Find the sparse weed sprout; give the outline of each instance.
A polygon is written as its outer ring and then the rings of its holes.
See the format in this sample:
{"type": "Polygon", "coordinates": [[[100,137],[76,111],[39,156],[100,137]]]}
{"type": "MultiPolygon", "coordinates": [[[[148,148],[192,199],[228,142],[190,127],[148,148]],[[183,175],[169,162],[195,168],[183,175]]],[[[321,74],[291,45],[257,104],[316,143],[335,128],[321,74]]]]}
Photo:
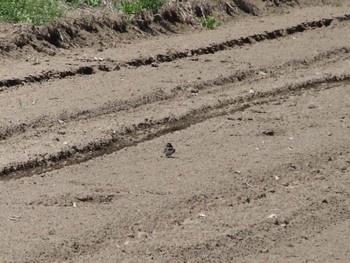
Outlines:
{"type": "Polygon", "coordinates": [[[221,25],[221,23],[219,22],[217,22],[216,18],[212,16],[206,18],[204,17],[200,17],[199,19],[203,27],[205,27],[212,30],[216,28],[216,27],[221,25]]]}

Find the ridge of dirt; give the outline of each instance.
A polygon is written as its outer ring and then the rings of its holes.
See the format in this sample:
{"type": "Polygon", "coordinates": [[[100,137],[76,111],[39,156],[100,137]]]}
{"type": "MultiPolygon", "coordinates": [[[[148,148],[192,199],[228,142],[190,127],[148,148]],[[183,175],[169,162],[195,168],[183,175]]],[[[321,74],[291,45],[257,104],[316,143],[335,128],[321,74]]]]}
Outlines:
{"type": "Polygon", "coordinates": [[[119,70],[123,67],[129,67],[127,66],[138,67],[158,63],[171,62],[180,59],[209,54],[213,54],[225,50],[267,40],[272,40],[313,29],[317,28],[328,27],[335,21],[341,22],[350,20],[350,15],[345,15],[332,18],[325,18],[318,20],[310,21],[301,23],[294,26],[263,33],[226,41],[224,42],[212,44],[209,46],[196,49],[180,51],[171,51],[166,54],[159,54],[145,58],[134,59],[120,63],[113,61],[103,62],[93,65],[86,65],[73,69],[61,71],[54,71],[50,70],[42,73],[21,78],[13,78],[0,80],[0,92],[7,88],[18,86],[27,83],[36,83],[53,79],[60,79],[80,75],[90,75],[98,72],[115,71],[119,70]]]}
{"type": "Polygon", "coordinates": [[[0,51],[3,55],[12,51],[19,51],[24,47],[29,46],[38,52],[42,52],[52,55],[56,54],[55,49],[60,48],[68,49],[72,47],[83,47],[97,45],[93,42],[100,42],[106,40],[110,41],[117,38],[116,34],[132,33],[125,37],[132,38],[139,33],[152,35],[162,33],[174,32],[178,31],[177,24],[185,24],[200,27],[200,22],[197,17],[207,17],[215,13],[217,15],[221,17],[232,17],[240,14],[257,15],[261,12],[254,4],[247,0],[218,0],[207,2],[193,0],[185,3],[181,2],[171,2],[167,4],[161,9],[159,14],[153,15],[149,11],[144,11],[139,15],[135,17],[133,21],[130,21],[127,15],[121,15],[114,12],[103,13],[96,15],[99,11],[94,14],[88,12],[76,18],[67,17],[62,21],[55,22],[51,24],[39,27],[31,25],[19,25],[9,38],[8,34],[0,40],[0,51]]]}
{"type": "MultiPolygon", "coordinates": [[[[35,259],[77,262],[96,262],[96,257],[102,257],[101,262],[116,258],[120,261],[144,262],[152,256],[152,261],[165,262],[193,260],[211,262],[218,260],[225,261],[251,262],[244,257],[249,256],[255,258],[269,257],[277,248],[294,247],[289,244],[301,244],[305,247],[313,245],[312,240],[317,236],[336,225],[343,225],[348,218],[349,212],[347,199],[349,192],[346,187],[349,182],[348,176],[344,173],[334,171],[335,156],[340,157],[348,150],[349,140],[344,146],[338,141],[337,147],[325,149],[319,146],[311,155],[303,149],[289,158],[290,154],[283,152],[283,158],[265,167],[259,163],[250,163],[251,172],[236,173],[227,167],[217,175],[211,178],[217,185],[212,182],[210,187],[203,183],[195,184],[194,191],[183,190],[183,196],[176,191],[152,195],[140,193],[138,188],[128,193],[130,200],[120,199],[105,209],[117,211],[116,216],[109,219],[104,218],[92,227],[79,232],[74,235],[65,236],[62,243],[49,240],[50,246],[30,250],[30,262],[35,259]],[[198,238],[196,243],[187,242],[176,243],[183,234],[193,239],[198,238]],[[201,235],[204,229],[208,231],[219,227],[223,228],[211,235],[201,235]],[[275,174],[284,174],[279,180],[269,178],[275,174]],[[122,206],[129,201],[135,205],[131,209],[122,206]],[[135,209],[143,206],[145,210],[136,214],[135,209]],[[124,214],[135,212],[131,220],[124,214]],[[322,169],[321,175],[313,171],[317,169],[322,169]],[[171,201],[160,202],[160,200],[171,199],[171,201]],[[334,159],[325,162],[329,156],[334,159]],[[144,203],[140,200],[151,199],[144,203]],[[198,236],[192,236],[195,230],[198,236]],[[293,163],[299,167],[292,168],[293,163]],[[335,178],[341,181],[334,183],[335,178]],[[300,184],[294,185],[294,180],[300,184]],[[347,183],[341,187],[341,182],[347,183]],[[220,218],[220,223],[214,220],[220,218]]],[[[42,196],[24,205],[38,209],[46,201],[50,209],[57,208],[72,211],[73,221],[82,220],[76,218],[75,210],[88,210],[90,206],[84,206],[77,202],[78,206],[73,209],[71,202],[82,196],[57,193],[52,196],[42,196]]],[[[48,184],[58,177],[56,172],[45,177],[32,178],[41,188],[44,183],[48,184]]],[[[104,213],[105,204],[98,206],[92,203],[94,210],[104,213]]],[[[159,188],[164,187],[164,191],[168,190],[163,184],[165,179],[159,179],[159,188]]],[[[25,187],[29,187],[31,180],[24,180],[25,187]]],[[[287,254],[280,252],[284,260],[291,255],[287,254]]],[[[97,196],[108,196],[108,187],[105,193],[97,196]]],[[[251,155],[242,160],[250,162],[251,155]]],[[[91,200],[88,194],[82,198],[91,200]]],[[[93,199],[98,194],[90,194],[93,199]]],[[[274,142],[283,139],[273,138],[274,142]]],[[[85,174],[83,182],[88,181],[85,174]]],[[[196,175],[193,180],[200,181],[196,175]]],[[[61,178],[60,183],[67,179],[61,178]]],[[[279,155],[274,151],[273,156],[279,155]]],[[[275,160],[270,156],[269,161],[275,160]]]]}
{"type": "Polygon", "coordinates": [[[207,250],[212,251],[218,249],[229,249],[231,259],[238,256],[246,256],[256,251],[263,251],[267,249],[273,249],[273,245],[267,242],[262,245],[261,239],[247,238],[250,236],[263,235],[267,235],[267,232],[275,238],[274,242],[291,242],[290,237],[301,232],[306,234],[304,235],[312,235],[312,231],[305,223],[311,220],[320,227],[323,228],[327,226],[330,220],[335,224],[346,220],[350,214],[350,212],[346,204],[342,204],[343,197],[338,195],[334,195],[330,204],[336,205],[331,208],[331,211],[320,202],[311,202],[296,210],[295,210],[290,214],[285,214],[283,219],[275,219],[277,220],[265,219],[248,227],[231,233],[227,233],[214,239],[208,241],[204,244],[198,244],[191,246],[183,247],[177,251],[173,251],[173,255],[180,254],[194,254],[203,260],[214,260],[214,258],[210,259],[210,255],[200,253],[196,254],[198,250],[200,251],[207,250]],[[324,216],[325,212],[330,215],[339,210],[342,211],[341,216],[337,217],[328,218],[324,216]],[[286,228],[282,235],[279,228],[286,228]],[[290,224],[290,218],[293,218],[293,228],[290,224]],[[301,211],[308,211],[307,216],[301,211]],[[207,243],[213,244],[209,247],[207,243]],[[245,249],[242,251],[242,246],[245,249]],[[322,215],[316,215],[319,213],[322,215]]]}
{"type": "Polygon", "coordinates": [[[4,140],[16,134],[27,132],[28,130],[37,129],[43,127],[52,127],[57,126],[58,120],[62,120],[66,123],[73,121],[85,120],[93,118],[97,118],[101,116],[122,111],[126,111],[132,109],[137,109],[138,107],[157,102],[170,100],[180,96],[186,96],[188,92],[204,90],[214,86],[221,85],[232,84],[236,82],[241,82],[247,80],[252,81],[263,78],[259,73],[264,72],[272,72],[277,75],[282,74],[288,66],[292,68],[296,65],[310,66],[322,60],[323,64],[325,59],[331,59],[337,56],[350,53],[350,48],[343,47],[338,49],[319,54],[308,60],[294,60],[286,62],[285,64],[267,68],[261,68],[238,72],[228,76],[220,76],[210,80],[189,83],[179,86],[173,88],[170,93],[166,93],[158,91],[153,92],[144,97],[144,96],[130,100],[122,101],[118,100],[114,103],[109,103],[107,105],[91,110],[86,110],[69,115],[65,114],[53,120],[48,120],[41,116],[37,119],[29,123],[23,123],[9,127],[2,127],[0,130],[0,139],[4,140]]]}
{"type": "Polygon", "coordinates": [[[202,122],[209,119],[245,110],[250,107],[268,103],[283,95],[287,96],[291,92],[301,92],[311,89],[319,89],[319,85],[324,84],[330,84],[350,82],[350,74],[347,75],[333,75],[301,82],[298,82],[274,89],[270,91],[260,92],[234,98],[223,100],[216,104],[209,106],[205,106],[199,109],[190,110],[186,114],[179,117],[161,119],[148,122],[143,122],[128,128],[122,133],[114,133],[109,139],[99,140],[79,148],[75,146],[67,150],[63,150],[40,159],[31,160],[24,163],[12,164],[0,170],[0,178],[5,180],[30,176],[34,174],[40,174],[65,167],[69,165],[78,164],[103,155],[112,153],[120,150],[164,135],[172,132],[186,129],[192,125],[202,122]]]}

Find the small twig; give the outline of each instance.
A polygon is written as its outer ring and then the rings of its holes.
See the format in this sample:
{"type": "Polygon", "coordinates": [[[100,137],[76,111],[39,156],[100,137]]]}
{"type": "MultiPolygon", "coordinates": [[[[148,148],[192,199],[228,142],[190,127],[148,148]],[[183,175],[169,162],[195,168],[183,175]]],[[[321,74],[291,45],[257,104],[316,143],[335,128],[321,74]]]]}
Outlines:
{"type": "Polygon", "coordinates": [[[254,187],[254,186],[246,182],[244,184],[249,187],[254,187]]]}
{"type": "Polygon", "coordinates": [[[10,221],[19,221],[21,218],[21,216],[12,216],[7,219],[10,221]]]}
{"type": "Polygon", "coordinates": [[[218,128],[224,125],[227,121],[226,120],[222,122],[215,126],[215,128],[211,130],[211,132],[215,132],[218,128]]]}

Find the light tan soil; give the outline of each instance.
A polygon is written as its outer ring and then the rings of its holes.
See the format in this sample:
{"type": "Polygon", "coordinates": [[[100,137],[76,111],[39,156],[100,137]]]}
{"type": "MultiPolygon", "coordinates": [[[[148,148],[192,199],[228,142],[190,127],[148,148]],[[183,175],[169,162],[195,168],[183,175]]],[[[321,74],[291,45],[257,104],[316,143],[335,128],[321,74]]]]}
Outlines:
{"type": "Polygon", "coordinates": [[[107,43],[109,47],[99,51],[94,47],[56,49],[53,56],[30,49],[12,51],[2,55],[0,71],[0,172],[1,176],[0,187],[0,262],[349,262],[350,251],[350,7],[346,2],[330,5],[287,8],[255,17],[246,15],[229,20],[214,30],[188,30],[180,34],[149,36],[107,43]],[[171,142],[177,150],[172,158],[164,158],[163,151],[166,142],[171,142]]]}

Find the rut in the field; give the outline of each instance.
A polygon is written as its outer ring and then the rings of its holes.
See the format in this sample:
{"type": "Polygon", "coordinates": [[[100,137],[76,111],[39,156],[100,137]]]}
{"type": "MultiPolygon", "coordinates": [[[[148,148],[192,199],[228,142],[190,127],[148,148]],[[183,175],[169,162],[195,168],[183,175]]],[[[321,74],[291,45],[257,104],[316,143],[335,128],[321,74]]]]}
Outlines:
{"type": "Polygon", "coordinates": [[[48,157],[23,163],[14,164],[4,168],[0,171],[0,175],[4,180],[29,176],[35,174],[40,174],[70,165],[81,163],[100,156],[118,151],[126,147],[134,146],[142,142],[154,139],[168,133],[185,129],[191,126],[215,117],[223,116],[237,112],[246,110],[246,109],[256,105],[267,104],[271,103],[282,96],[287,97],[290,95],[301,95],[306,91],[312,89],[319,90],[321,84],[328,84],[328,89],[331,89],[333,84],[346,83],[350,83],[350,74],[346,75],[336,75],[328,76],[303,82],[297,82],[265,92],[260,92],[223,100],[218,103],[213,105],[209,105],[196,109],[188,111],[185,115],[175,119],[167,117],[163,119],[155,120],[148,122],[140,123],[128,129],[123,133],[119,133],[113,134],[111,138],[107,140],[92,142],[85,146],[79,148],[75,146],[67,150],[51,155],[48,157]]]}
{"type": "MultiPolygon", "coordinates": [[[[169,94],[161,93],[157,91],[149,94],[145,98],[144,96],[130,100],[122,101],[118,100],[113,103],[90,110],[85,110],[81,112],[76,112],[67,116],[65,115],[58,118],[63,119],[67,123],[69,122],[90,119],[94,119],[104,115],[135,109],[143,105],[155,103],[161,101],[171,100],[180,97],[185,97],[188,93],[189,90],[194,90],[203,91],[215,86],[231,84],[248,80],[254,80],[259,74],[259,72],[272,72],[275,74],[283,74],[283,72],[286,68],[297,67],[302,64],[311,66],[323,60],[331,60],[335,57],[342,56],[344,60],[350,52],[350,48],[345,47],[316,55],[313,59],[305,61],[306,60],[296,60],[288,62],[284,65],[279,65],[274,67],[254,69],[255,70],[240,71],[229,76],[220,76],[208,81],[198,81],[173,88],[173,92],[169,94]]],[[[30,130],[48,126],[53,127],[57,126],[57,119],[53,120],[49,119],[41,118],[32,122],[8,127],[0,131],[0,138],[4,140],[14,135],[26,132],[30,130]]]]}
{"type": "MultiPolygon", "coordinates": [[[[103,42],[123,38],[122,34],[133,32],[135,34],[163,34],[169,32],[178,32],[176,24],[180,24],[194,26],[199,26],[200,22],[200,18],[204,18],[213,15],[227,17],[231,19],[239,15],[256,16],[264,12],[249,1],[245,0],[219,0],[205,1],[191,0],[186,2],[178,1],[164,1],[169,3],[164,5],[156,15],[146,10],[137,15],[133,15],[133,19],[127,14],[120,14],[120,12],[113,12],[108,8],[107,12],[103,11],[95,16],[88,12],[82,12],[83,16],[56,22],[52,24],[45,25],[40,27],[32,25],[19,25],[20,31],[18,28],[12,29],[13,33],[4,36],[3,38],[0,34],[0,55],[13,51],[20,53],[23,48],[29,46],[37,52],[52,55],[56,55],[56,49],[68,49],[76,47],[82,47],[93,46],[95,42],[103,42]]],[[[295,6],[300,4],[295,0],[289,0],[288,3],[282,4],[276,2],[268,7],[273,10],[277,10],[284,6],[295,6]]]]}
{"type": "MultiPolygon", "coordinates": [[[[8,164],[0,169],[0,176],[5,179],[10,178],[18,178],[42,173],[69,165],[83,162],[102,155],[111,153],[132,145],[159,137],[177,130],[183,130],[190,126],[218,116],[244,110],[252,105],[268,103],[281,96],[316,88],[320,84],[328,84],[348,82],[350,76],[346,73],[320,77],[305,81],[300,81],[279,87],[270,91],[253,93],[245,96],[237,96],[221,99],[215,103],[204,103],[194,108],[186,110],[182,115],[174,117],[166,116],[160,116],[155,119],[134,123],[112,133],[106,138],[93,138],[79,146],[73,144],[63,150],[44,155],[40,154],[26,161],[19,161],[8,164]]],[[[188,84],[173,87],[170,93],[164,93],[156,91],[143,96],[123,101],[115,100],[107,104],[90,109],[62,115],[58,119],[42,116],[29,122],[5,127],[0,131],[0,138],[5,141],[17,135],[29,133],[40,128],[49,128],[44,131],[38,131],[37,135],[44,134],[48,132],[53,134],[59,130],[58,120],[63,119],[66,125],[87,121],[95,121],[102,117],[111,118],[117,113],[138,110],[142,107],[163,102],[174,103],[178,100],[185,100],[189,95],[193,95],[191,90],[222,93],[229,84],[258,82],[269,76],[263,76],[259,73],[270,72],[277,76],[283,76],[286,70],[298,69],[299,65],[308,66],[315,66],[333,62],[336,58],[341,57],[340,62],[348,59],[349,47],[344,48],[332,49],[308,59],[294,60],[289,61],[284,64],[266,68],[260,68],[235,72],[230,75],[220,76],[204,81],[192,81],[188,84]]],[[[301,23],[295,26],[231,40],[201,48],[176,51],[166,54],[159,54],[154,57],[135,59],[126,62],[118,63],[114,61],[105,62],[94,66],[84,66],[72,71],[56,72],[50,71],[37,76],[30,76],[20,80],[13,79],[0,82],[3,89],[14,87],[21,89],[18,85],[22,84],[39,82],[81,75],[89,75],[102,71],[119,70],[122,66],[131,71],[137,67],[150,65],[155,62],[164,63],[204,55],[212,55],[230,49],[260,42],[269,41],[317,28],[326,28],[334,24],[334,27],[341,26],[343,22],[347,23],[350,18],[349,14],[340,17],[330,18],[301,23]]]]}
{"type": "MultiPolygon", "coordinates": [[[[162,192],[150,193],[146,192],[129,194],[129,196],[140,194],[139,198],[147,198],[151,196],[160,195],[162,199],[171,199],[171,202],[165,202],[155,208],[149,213],[142,214],[143,219],[136,225],[149,233],[150,242],[139,241],[135,238],[132,248],[134,253],[141,255],[146,248],[152,251],[160,246],[162,254],[171,259],[188,258],[196,256],[197,259],[219,259],[225,261],[230,261],[230,257],[239,257],[253,255],[264,250],[273,250],[277,244],[285,246],[300,239],[300,233],[311,239],[315,234],[315,226],[322,230],[326,229],[336,224],[344,224],[349,216],[349,209],[344,199],[349,195],[346,193],[336,193],[332,191],[324,198],[314,195],[313,188],[330,184],[336,178],[329,166],[321,169],[327,175],[325,179],[316,179],[308,180],[304,174],[290,169],[289,163],[280,162],[263,169],[253,170],[254,186],[249,184],[241,184],[244,179],[242,174],[230,174],[229,183],[222,184],[217,188],[213,187],[199,193],[195,191],[176,198],[170,193],[162,192]],[[210,216],[221,209],[234,209],[233,213],[237,215],[253,211],[258,206],[270,202],[270,198],[275,198],[282,203],[291,197],[293,202],[289,204],[291,209],[281,211],[276,218],[258,214],[251,223],[230,225],[232,218],[225,227],[225,232],[216,231],[208,238],[202,239],[195,243],[185,243],[175,248],[168,243],[163,244],[153,243],[155,239],[159,240],[164,235],[174,235],[174,231],[186,233],[186,224],[200,212],[205,211],[210,216]],[[308,192],[308,195],[298,192],[286,195],[288,186],[279,181],[268,179],[272,175],[281,173],[289,180],[299,180],[303,190],[308,192]],[[153,229],[157,229],[156,236],[151,233],[153,229]],[[240,195],[250,198],[241,200],[240,195]],[[220,251],[215,256],[214,251],[220,251]],[[269,237],[262,240],[262,236],[269,237]]],[[[126,220],[116,223],[114,219],[97,225],[85,231],[83,236],[75,235],[66,241],[64,250],[55,250],[56,253],[49,254],[56,259],[69,256],[74,261],[75,254],[84,255],[103,250],[108,244],[109,240],[120,243],[125,242],[125,237],[134,233],[129,231],[130,221],[126,220]],[[108,240],[105,244],[102,240],[108,240]]],[[[108,194],[102,195],[86,195],[82,197],[73,193],[65,195],[45,196],[30,204],[36,207],[60,207],[71,210],[72,202],[91,202],[97,210],[101,207],[101,202],[109,202],[114,197],[108,194]]],[[[326,159],[339,153],[347,151],[348,141],[342,145],[338,140],[338,145],[333,149],[328,148],[316,153],[304,152],[294,155],[293,161],[299,165],[311,169],[319,166],[326,159]],[[307,153],[308,159],[304,158],[307,153]]],[[[116,201],[123,198],[127,198],[128,193],[122,193],[116,201]]],[[[218,227],[219,223],[209,221],[208,225],[218,227]]],[[[326,84],[325,89],[331,88],[332,84],[326,84]]],[[[285,97],[284,104],[288,104],[289,99],[285,97]]],[[[315,89],[311,96],[318,95],[315,89]]],[[[284,156],[283,161],[289,160],[284,156]]],[[[326,89],[321,92],[326,93],[326,89]]]]}
{"type": "MultiPolygon", "coordinates": [[[[78,111],[73,114],[61,116],[58,119],[64,119],[65,123],[69,123],[74,121],[89,120],[98,118],[105,115],[118,113],[118,112],[131,110],[149,104],[151,104],[162,101],[169,101],[181,97],[186,97],[189,91],[194,90],[203,91],[216,86],[232,84],[239,82],[249,81],[261,79],[259,72],[272,72],[276,74],[282,75],[287,68],[298,68],[301,64],[304,66],[312,66],[323,61],[331,61],[336,57],[341,56],[344,61],[350,52],[350,48],[344,48],[333,50],[323,53],[317,55],[313,58],[306,61],[303,59],[290,61],[283,65],[279,65],[274,67],[254,69],[255,70],[240,71],[229,76],[220,76],[208,81],[198,81],[186,84],[179,87],[174,87],[171,93],[161,93],[157,91],[149,94],[145,97],[136,97],[135,99],[123,101],[118,100],[113,103],[90,110],[78,111]]],[[[57,119],[50,119],[41,118],[32,122],[28,123],[6,127],[5,129],[0,130],[0,138],[3,140],[7,139],[15,135],[23,133],[42,127],[57,127],[58,123],[57,119]]]]}
{"type": "Polygon", "coordinates": [[[252,44],[259,42],[277,39],[279,38],[317,28],[328,27],[334,22],[344,22],[350,20],[350,14],[333,18],[325,18],[318,20],[306,22],[290,27],[253,35],[237,39],[233,39],[225,42],[212,44],[208,46],[194,49],[179,51],[175,51],[165,54],[159,54],[145,58],[140,58],[122,62],[111,61],[105,62],[101,62],[97,64],[88,66],[82,66],[74,69],[62,71],[54,71],[50,70],[36,75],[32,75],[22,78],[13,78],[0,80],[0,92],[5,89],[28,83],[36,83],[55,79],[59,79],[81,75],[88,75],[95,74],[99,72],[114,71],[120,70],[123,67],[137,67],[159,63],[171,62],[180,59],[209,54],[214,54],[221,51],[252,44]]]}

